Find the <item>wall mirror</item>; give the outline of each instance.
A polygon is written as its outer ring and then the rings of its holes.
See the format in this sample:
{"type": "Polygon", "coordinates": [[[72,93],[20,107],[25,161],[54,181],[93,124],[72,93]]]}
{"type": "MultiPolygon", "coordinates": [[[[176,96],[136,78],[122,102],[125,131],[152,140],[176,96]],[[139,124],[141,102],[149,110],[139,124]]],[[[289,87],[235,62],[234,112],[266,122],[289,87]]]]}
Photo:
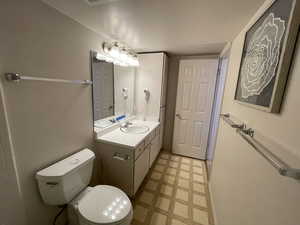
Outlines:
{"type": "Polygon", "coordinates": [[[101,130],[110,126],[117,122],[117,118],[125,116],[128,117],[134,114],[135,92],[135,67],[127,67],[116,65],[112,63],[106,62],[98,59],[97,52],[91,51],[90,57],[91,65],[91,69],[93,84],[93,106],[94,128],[96,130],[101,130]]]}

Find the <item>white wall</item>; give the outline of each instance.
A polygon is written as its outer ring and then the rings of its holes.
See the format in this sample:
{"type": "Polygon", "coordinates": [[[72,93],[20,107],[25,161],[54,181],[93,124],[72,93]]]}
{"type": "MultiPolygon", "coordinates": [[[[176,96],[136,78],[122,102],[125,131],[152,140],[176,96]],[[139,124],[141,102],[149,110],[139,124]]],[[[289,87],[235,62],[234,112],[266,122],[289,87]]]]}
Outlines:
{"type": "MultiPolygon", "coordinates": [[[[1,83],[3,90],[4,99],[7,109],[8,120],[11,132],[12,141],[21,191],[29,225],[50,225],[58,209],[54,207],[44,205],[39,195],[35,175],[36,171],[85,147],[91,147],[93,139],[92,103],[91,87],[59,83],[48,83],[29,81],[24,81],[19,84],[9,83],[3,80],[3,72],[19,72],[27,75],[69,79],[91,79],[89,56],[91,49],[100,51],[101,44],[103,39],[96,34],[51,8],[38,0],[21,1],[17,0],[2,0],[0,6],[0,53],[1,83]]],[[[1,204],[7,203],[1,194],[1,204]]]]}
{"type": "MultiPolygon", "coordinates": [[[[275,169],[248,144],[237,135],[235,131],[221,120],[219,130],[217,143],[210,184],[216,215],[217,225],[294,225],[299,224],[300,218],[299,210],[300,208],[300,182],[289,178],[280,176],[275,169]]],[[[282,109],[280,114],[272,114],[250,108],[233,101],[234,97],[243,45],[243,40],[245,32],[249,27],[252,22],[256,20],[270,2],[271,1],[267,1],[233,42],[231,51],[228,75],[224,95],[222,113],[230,112],[237,118],[248,123],[252,127],[256,128],[257,132],[265,137],[260,138],[261,141],[266,138],[273,140],[268,142],[267,146],[277,151],[280,146],[274,143],[280,144],[283,149],[283,156],[294,155],[292,160],[296,161],[296,166],[300,167],[300,143],[299,132],[300,124],[299,120],[300,100],[300,94],[299,90],[300,82],[300,57],[299,40],[298,42],[290,73],[285,95],[283,102],[282,109]]]]}

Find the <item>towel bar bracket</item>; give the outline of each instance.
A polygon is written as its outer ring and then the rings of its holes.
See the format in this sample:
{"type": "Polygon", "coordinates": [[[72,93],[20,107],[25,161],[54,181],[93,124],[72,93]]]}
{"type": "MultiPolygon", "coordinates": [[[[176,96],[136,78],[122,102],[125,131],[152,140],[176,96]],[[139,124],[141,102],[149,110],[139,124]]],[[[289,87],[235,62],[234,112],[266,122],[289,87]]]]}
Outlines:
{"type": "Polygon", "coordinates": [[[19,82],[21,79],[20,75],[16,73],[5,73],[5,77],[7,81],[10,81],[19,82]]]}
{"type": "Polygon", "coordinates": [[[252,128],[248,128],[247,130],[246,126],[242,129],[240,130],[247,135],[252,136],[250,137],[254,137],[254,130],[252,128]]]}
{"type": "Polygon", "coordinates": [[[300,169],[290,168],[280,168],[279,171],[280,174],[284,176],[290,177],[295,179],[300,180],[300,169]]]}

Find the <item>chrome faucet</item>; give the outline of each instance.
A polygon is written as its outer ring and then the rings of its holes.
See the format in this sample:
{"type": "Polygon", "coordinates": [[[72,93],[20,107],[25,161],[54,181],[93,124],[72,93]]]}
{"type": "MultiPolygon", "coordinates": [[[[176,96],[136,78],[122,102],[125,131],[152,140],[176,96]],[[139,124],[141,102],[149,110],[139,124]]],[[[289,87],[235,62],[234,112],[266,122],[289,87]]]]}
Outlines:
{"type": "Polygon", "coordinates": [[[123,128],[128,128],[128,126],[132,125],[132,123],[128,121],[127,121],[120,126],[123,128]]]}

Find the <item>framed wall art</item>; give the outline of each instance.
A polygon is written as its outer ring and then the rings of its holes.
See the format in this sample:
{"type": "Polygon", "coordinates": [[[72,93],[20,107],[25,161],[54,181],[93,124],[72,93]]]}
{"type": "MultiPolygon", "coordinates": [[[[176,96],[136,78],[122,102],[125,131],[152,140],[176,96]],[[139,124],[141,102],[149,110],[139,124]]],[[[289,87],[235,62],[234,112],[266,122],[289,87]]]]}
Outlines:
{"type": "Polygon", "coordinates": [[[281,104],[283,97],[290,66],[297,37],[299,30],[300,15],[299,10],[299,0],[275,0],[270,6],[254,24],[250,28],[245,35],[242,57],[239,71],[239,75],[235,95],[235,100],[246,105],[251,106],[264,111],[275,113],[279,113],[281,104]]]}

